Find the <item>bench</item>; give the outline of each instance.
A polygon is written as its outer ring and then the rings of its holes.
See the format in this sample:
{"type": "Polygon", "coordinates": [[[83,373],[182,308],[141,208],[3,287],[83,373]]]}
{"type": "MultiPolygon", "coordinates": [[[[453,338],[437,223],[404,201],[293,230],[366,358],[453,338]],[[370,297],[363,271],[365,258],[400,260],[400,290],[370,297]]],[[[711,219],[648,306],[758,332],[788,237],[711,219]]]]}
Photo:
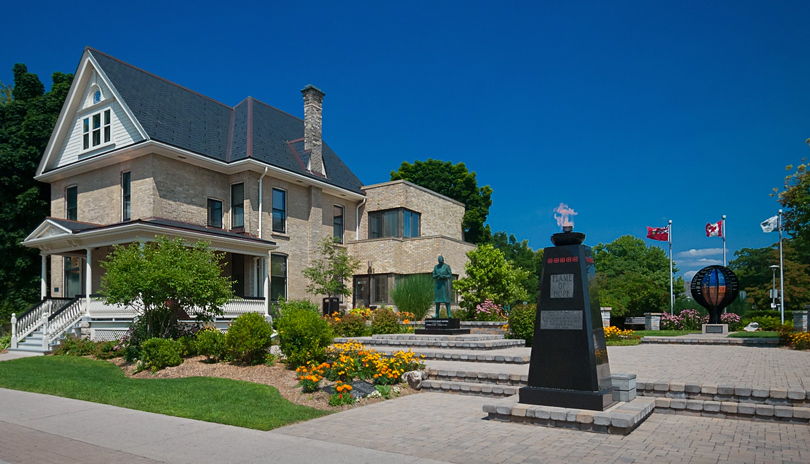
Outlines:
{"type": "Polygon", "coordinates": [[[641,326],[642,331],[646,326],[646,317],[626,317],[624,323],[625,327],[631,327],[641,326]]]}

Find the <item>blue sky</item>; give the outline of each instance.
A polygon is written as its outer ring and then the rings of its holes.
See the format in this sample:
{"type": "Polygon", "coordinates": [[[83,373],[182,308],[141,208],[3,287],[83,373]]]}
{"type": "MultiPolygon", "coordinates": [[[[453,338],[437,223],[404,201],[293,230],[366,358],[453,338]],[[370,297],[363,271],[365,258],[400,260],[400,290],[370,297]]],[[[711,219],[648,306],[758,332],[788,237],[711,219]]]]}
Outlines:
{"type": "Polygon", "coordinates": [[[365,184],[383,182],[403,162],[431,158],[463,163],[495,191],[488,224],[530,241],[532,248],[551,246],[548,237],[559,230],[552,210],[563,202],[576,211],[575,229],[586,233],[590,246],[628,234],[644,237],[647,226],[662,226],[673,220],[673,251],[682,274],[722,260],[722,239],[705,237],[704,225],[727,215],[728,257],[740,248],[768,246],[777,240],[776,234],[763,234],[758,223],[775,214],[779,206],[768,194],[783,183],[786,164],[798,164],[810,151],[804,142],[810,135],[810,30],[806,23],[810,1],[755,2],[740,0],[709,2],[379,2],[202,2],[112,2],[81,5],[62,2],[13,2],[4,8],[7,20],[0,30],[0,80],[9,83],[14,62],[23,62],[47,84],[52,71],[74,72],[84,47],[88,45],[231,106],[251,96],[300,117],[304,115],[300,89],[311,83],[325,91],[323,136],[365,184]]]}

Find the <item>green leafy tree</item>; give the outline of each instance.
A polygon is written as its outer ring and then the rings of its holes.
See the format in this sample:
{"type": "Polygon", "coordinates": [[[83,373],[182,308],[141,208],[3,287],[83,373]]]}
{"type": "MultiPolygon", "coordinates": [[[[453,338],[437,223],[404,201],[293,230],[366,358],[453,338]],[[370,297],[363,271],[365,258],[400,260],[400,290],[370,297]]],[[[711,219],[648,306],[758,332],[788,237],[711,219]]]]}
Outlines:
{"type": "Polygon", "coordinates": [[[397,171],[391,171],[390,180],[405,180],[443,195],[465,204],[465,213],[462,224],[465,241],[477,244],[485,243],[489,238],[491,234],[489,226],[484,226],[492,203],[491,197],[493,190],[488,186],[478,187],[476,173],[468,171],[464,163],[454,164],[437,160],[429,159],[423,162],[418,160],[413,163],[403,162],[397,171]]]}
{"type": "Polygon", "coordinates": [[[171,240],[161,236],[153,242],[135,243],[128,246],[116,246],[106,261],[101,261],[101,267],[107,271],[102,278],[102,295],[107,304],[131,306],[137,310],[147,338],[158,337],[174,337],[178,317],[192,316],[201,321],[211,321],[215,315],[222,315],[222,308],[233,295],[231,279],[222,275],[224,254],[215,252],[206,242],[199,242],[190,248],[180,239],[171,240]]]}
{"type": "Polygon", "coordinates": [[[49,186],[34,180],[36,169],[44,151],[72,81],[72,74],[53,73],[51,90],[47,92],[37,76],[28,72],[25,65],[17,64],[13,67],[14,87],[4,86],[0,90],[0,144],[0,232],[0,253],[4,257],[0,262],[0,323],[8,321],[12,312],[20,313],[28,306],[39,299],[40,261],[37,250],[29,249],[19,244],[48,214],[49,186]]]}
{"type": "Polygon", "coordinates": [[[539,276],[542,270],[542,262],[543,250],[534,251],[528,244],[528,239],[518,242],[514,234],[509,234],[508,237],[506,232],[500,231],[492,235],[490,242],[494,248],[499,250],[503,253],[505,258],[515,267],[527,271],[527,275],[521,282],[521,286],[526,290],[528,302],[536,302],[538,295],[539,276]]]}
{"type": "MultiPolygon", "coordinates": [[[[744,248],[735,252],[735,258],[729,263],[729,267],[734,271],[739,280],[741,289],[746,290],[746,300],[757,310],[766,310],[771,309],[771,302],[770,291],[773,287],[773,272],[770,266],[779,264],[779,256],[778,245],[774,244],[770,247],[756,249],[744,248]]],[[[783,240],[783,247],[785,287],[785,310],[802,310],[804,305],[810,303],[810,265],[799,262],[800,255],[793,240],[783,240]]],[[[778,269],[776,275],[776,287],[780,288],[778,269]]]]}
{"type": "MultiPolygon", "coordinates": [[[[783,215],[784,229],[786,233],[792,237],[797,253],[797,257],[803,264],[810,264],[810,176],[808,176],[806,159],[803,159],[801,164],[797,166],[788,165],[785,170],[792,171],[790,175],[786,176],[783,189],[780,193],[776,188],[774,193],[777,197],[779,202],[785,209],[783,215]]],[[[810,144],[810,138],[805,142],[810,144]]]]}
{"type": "Polygon", "coordinates": [[[346,283],[360,266],[359,260],[349,255],[345,247],[341,246],[334,237],[329,236],[324,238],[318,249],[318,258],[314,260],[313,266],[304,269],[303,274],[309,280],[307,291],[312,295],[343,296],[350,296],[352,292],[351,285],[346,283]]]}
{"type": "Polygon", "coordinates": [[[513,304],[524,301],[528,298],[528,294],[520,283],[526,279],[529,272],[523,269],[515,267],[507,261],[502,252],[496,249],[490,244],[480,245],[466,254],[469,259],[465,267],[466,277],[458,280],[454,283],[454,287],[461,297],[461,306],[469,312],[474,311],[476,306],[488,299],[499,305],[513,304]]]}
{"type": "MultiPolygon", "coordinates": [[[[616,316],[639,316],[646,312],[664,311],[668,312],[670,308],[670,289],[669,258],[661,248],[653,246],[648,247],[643,240],[626,234],[607,244],[599,243],[593,249],[595,267],[599,289],[600,305],[613,307],[612,314],[616,316]]],[[[684,289],[684,281],[680,276],[673,284],[675,289],[684,289]]],[[[673,272],[678,272],[677,267],[673,267],[673,272]]]]}

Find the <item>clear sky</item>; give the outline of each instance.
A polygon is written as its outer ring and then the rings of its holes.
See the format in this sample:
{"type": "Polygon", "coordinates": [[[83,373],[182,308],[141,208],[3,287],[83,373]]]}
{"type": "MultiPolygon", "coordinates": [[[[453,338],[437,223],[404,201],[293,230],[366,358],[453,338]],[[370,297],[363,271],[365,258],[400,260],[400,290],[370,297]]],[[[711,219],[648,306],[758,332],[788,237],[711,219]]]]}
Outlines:
{"type": "Polygon", "coordinates": [[[529,241],[533,249],[550,246],[549,236],[559,230],[552,210],[563,202],[575,211],[575,229],[587,233],[586,243],[607,242],[627,233],[644,238],[647,226],[662,226],[673,220],[673,251],[682,275],[722,261],[722,239],[705,237],[704,226],[727,215],[728,257],[740,248],[769,246],[778,235],[762,233],[758,223],[775,214],[780,205],[768,194],[783,183],[786,164],[798,164],[810,151],[804,142],[810,135],[810,1],[622,2],[618,1],[454,2],[240,2],[12,2],[3,7],[5,20],[0,32],[0,80],[10,83],[13,63],[23,62],[47,84],[53,71],[74,72],[84,47],[88,45],[231,106],[250,96],[302,118],[304,105],[299,90],[311,83],[324,90],[324,138],[365,184],[384,182],[402,161],[437,159],[463,163],[495,191],[488,221],[494,231],[503,230],[529,241]]]}

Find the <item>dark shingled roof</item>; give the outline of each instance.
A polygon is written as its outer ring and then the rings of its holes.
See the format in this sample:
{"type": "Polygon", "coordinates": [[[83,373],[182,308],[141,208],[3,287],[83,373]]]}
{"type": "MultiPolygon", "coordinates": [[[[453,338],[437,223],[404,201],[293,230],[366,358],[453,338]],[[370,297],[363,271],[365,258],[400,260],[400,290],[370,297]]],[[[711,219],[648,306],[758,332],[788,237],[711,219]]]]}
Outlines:
{"type": "Polygon", "coordinates": [[[323,143],[323,158],[328,178],[307,172],[299,159],[308,159],[308,155],[287,143],[303,138],[304,130],[303,120],[249,97],[233,108],[135,67],[92,48],[87,48],[151,139],[162,142],[228,163],[248,158],[252,158],[270,165],[351,191],[362,194],[362,183],[327,145],[323,143]]]}

